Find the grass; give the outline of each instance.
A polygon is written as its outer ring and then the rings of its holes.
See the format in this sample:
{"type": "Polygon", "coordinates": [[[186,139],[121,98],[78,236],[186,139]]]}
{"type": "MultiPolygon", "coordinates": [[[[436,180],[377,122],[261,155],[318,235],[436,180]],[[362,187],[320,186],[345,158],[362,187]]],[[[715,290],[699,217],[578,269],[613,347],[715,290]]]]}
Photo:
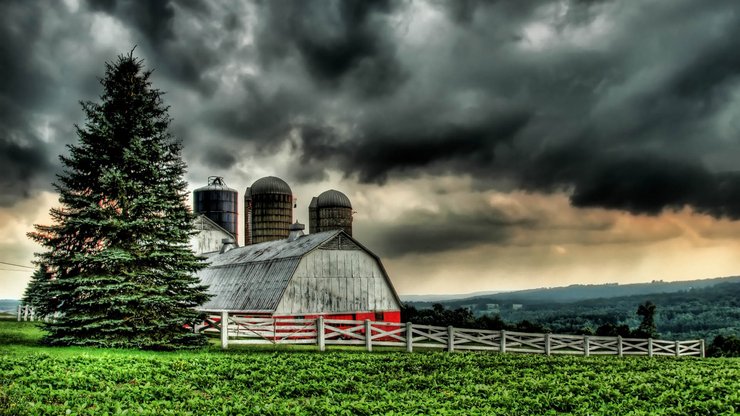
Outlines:
{"type": "Polygon", "coordinates": [[[42,333],[34,324],[0,320],[0,415],[51,414],[152,414],[244,414],[267,415],[292,414],[601,414],[737,414],[740,410],[740,359],[722,359],[619,357],[555,357],[485,353],[463,353],[425,352],[408,354],[396,351],[367,352],[334,349],[321,353],[309,348],[275,350],[267,348],[242,347],[224,352],[215,344],[202,350],[185,352],[154,352],[70,347],[64,348],[38,346],[42,333]]]}

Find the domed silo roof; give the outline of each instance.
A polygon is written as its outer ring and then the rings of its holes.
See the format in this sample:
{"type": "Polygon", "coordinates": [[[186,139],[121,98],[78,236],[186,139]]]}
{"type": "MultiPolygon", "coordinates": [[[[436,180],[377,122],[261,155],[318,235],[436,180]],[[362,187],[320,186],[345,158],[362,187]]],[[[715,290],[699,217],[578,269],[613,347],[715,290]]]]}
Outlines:
{"type": "Polygon", "coordinates": [[[292,191],[288,184],[280,178],[272,176],[268,176],[259,179],[254,182],[250,189],[252,195],[259,194],[285,194],[292,195],[292,191]]]}
{"type": "Polygon", "coordinates": [[[332,189],[324,192],[319,195],[317,201],[317,206],[320,208],[329,207],[333,207],[352,208],[351,202],[347,196],[343,193],[336,190],[332,189]]]}

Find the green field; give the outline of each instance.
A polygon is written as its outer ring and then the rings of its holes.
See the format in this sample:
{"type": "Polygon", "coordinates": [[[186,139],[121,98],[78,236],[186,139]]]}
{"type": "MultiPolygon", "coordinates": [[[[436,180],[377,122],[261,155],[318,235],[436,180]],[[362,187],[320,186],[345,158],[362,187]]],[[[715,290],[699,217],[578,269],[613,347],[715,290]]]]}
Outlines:
{"type": "Polygon", "coordinates": [[[321,353],[305,349],[238,349],[222,352],[216,346],[195,352],[149,352],[84,348],[49,348],[36,345],[41,332],[29,323],[0,321],[0,415],[46,414],[144,414],[243,415],[300,414],[313,415],[336,414],[522,414],[657,414],[694,415],[737,414],[740,410],[740,359],[577,357],[555,357],[482,353],[409,353],[390,351],[367,353],[360,350],[337,350],[321,353]]]}

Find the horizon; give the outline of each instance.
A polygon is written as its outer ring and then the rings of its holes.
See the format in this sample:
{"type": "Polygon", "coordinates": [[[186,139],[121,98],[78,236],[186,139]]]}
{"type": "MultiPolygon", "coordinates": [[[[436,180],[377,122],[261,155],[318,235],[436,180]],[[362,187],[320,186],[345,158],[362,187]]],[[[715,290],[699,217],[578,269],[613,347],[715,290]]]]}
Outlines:
{"type": "MultiPolygon", "coordinates": [[[[25,237],[35,224],[49,224],[49,209],[59,205],[52,186],[67,145],[77,141],[74,126],[85,122],[79,101],[98,100],[106,63],[131,50],[152,73],[152,86],[165,92],[174,137],[182,141],[189,191],[206,185],[208,176],[220,176],[239,193],[239,235],[244,223],[242,201],[244,190],[259,178],[272,175],[286,180],[299,202],[293,219],[308,224],[308,202],[327,188],[348,195],[354,210],[354,237],[380,257],[399,294],[477,293],[612,282],[627,284],[657,280],[681,281],[740,275],[740,175],[735,158],[740,152],[740,59],[740,3],[730,0],[708,3],[690,0],[651,4],[635,1],[458,2],[454,1],[384,2],[158,2],[66,0],[52,3],[10,2],[0,3],[0,31],[7,46],[0,50],[0,110],[0,262],[29,266],[40,247],[25,237]]],[[[0,264],[0,298],[20,297],[32,273],[0,264]]]]}
{"type": "MultiPolygon", "coordinates": [[[[399,294],[399,297],[440,297],[439,300],[448,300],[448,298],[440,298],[443,296],[450,296],[449,300],[456,299],[464,299],[468,297],[510,293],[529,291],[560,289],[566,289],[575,286],[615,286],[638,285],[643,285],[660,283],[667,284],[678,283],[690,281],[702,281],[735,278],[740,276],[729,275],[727,276],[721,276],[699,279],[678,280],[670,281],[657,281],[624,283],[614,282],[587,284],[582,284],[576,283],[564,286],[536,287],[532,288],[509,290],[486,290],[462,293],[439,293],[413,294],[399,294]]],[[[0,301],[8,300],[15,301],[20,301],[20,296],[17,298],[4,298],[0,297],[0,301]]]]}

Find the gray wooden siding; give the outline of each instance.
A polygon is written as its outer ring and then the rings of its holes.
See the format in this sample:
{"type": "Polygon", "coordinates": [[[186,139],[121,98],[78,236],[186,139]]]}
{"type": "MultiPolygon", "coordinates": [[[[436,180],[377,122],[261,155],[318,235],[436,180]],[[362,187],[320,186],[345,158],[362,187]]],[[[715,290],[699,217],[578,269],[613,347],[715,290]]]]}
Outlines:
{"type": "Polygon", "coordinates": [[[234,236],[221,228],[215,225],[203,215],[197,218],[194,224],[194,228],[199,233],[190,237],[190,246],[196,255],[200,255],[205,253],[218,252],[223,246],[222,240],[226,238],[234,238],[234,236]]]}
{"type": "Polygon", "coordinates": [[[276,309],[276,314],[308,314],[322,312],[343,312],[399,310],[400,306],[397,302],[376,259],[364,251],[356,250],[315,250],[302,258],[276,309]]]}

